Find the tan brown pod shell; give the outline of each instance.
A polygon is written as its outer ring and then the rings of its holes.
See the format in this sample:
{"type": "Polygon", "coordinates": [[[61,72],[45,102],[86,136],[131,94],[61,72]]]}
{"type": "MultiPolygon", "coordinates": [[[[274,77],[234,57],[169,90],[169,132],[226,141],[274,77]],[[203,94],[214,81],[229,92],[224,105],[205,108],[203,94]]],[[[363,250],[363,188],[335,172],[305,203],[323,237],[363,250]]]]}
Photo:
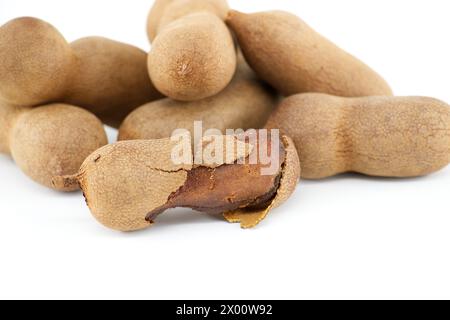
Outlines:
{"type": "Polygon", "coordinates": [[[228,29],[221,19],[212,13],[202,12],[183,17],[171,23],[163,28],[154,41],[148,59],[148,68],[151,79],[157,89],[165,95],[175,100],[188,101],[200,100],[215,95],[221,91],[229,84],[236,70],[236,53],[232,37],[228,29]]]}
{"type": "Polygon", "coordinates": [[[100,37],[88,37],[76,41],[70,44],[77,61],[73,66],[78,71],[73,76],[70,88],[64,99],[67,103],[84,107],[97,115],[106,123],[114,127],[118,127],[126,116],[137,107],[143,104],[163,97],[154,87],[151,82],[146,67],[147,55],[144,51],[133,46],[100,37]]]}
{"type": "Polygon", "coordinates": [[[0,153],[6,154],[10,155],[10,138],[11,128],[13,127],[16,120],[20,113],[22,113],[28,110],[28,108],[22,108],[6,104],[0,101],[0,153]]]}
{"type": "Polygon", "coordinates": [[[158,139],[170,137],[175,129],[187,129],[194,135],[194,121],[202,121],[202,130],[219,129],[224,135],[227,129],[241,129],[245,130],[253,128],[259,129],[263,127],[277,104],[278,98],[274,91],[259,80],[244,60],[240,60],[236,74],[228,87],[216,96],[193,102],[185,102],[175,101],[169,98],[149,103],[137,109],[126,118],[119,130],[119,140],[158,139]]]}
{"type": "Polygon", "coordinates": [[[227,24],[235,33],[246,59],[259,76],[287,96],[307,92],[317,92],[349,97],[381,95],[392,95],[392,90],[383,78],[361,61],[343,50],[315,31],[299,18],[287,12],[275,11],[250,14],[246,14],[231,10],[227,19],[227,24]]]}
{"type": "Polygon", "coordinates": [[[175,0],[155,0],[153,5],[148,15],[147,22],[147,34],[150,42],[152,42],[156,36],[157,34],[158,27],[161,17],[164,13],[167,6],[169,4],[175,0]]]}
{"type": "MultiPolygon", "coordinates": [[[[92,114],[80,108],[61,104],[55,104],[31,109],[22,108],[10,110],[11,118],[7,140],[3,151],[10,153],[17,164],[25,174],[35,181],[50,188],[61,191],[73,191],[79,188],[76,182],[69,184],[62,184],[54,183],[59,176],[71,175],[77,172],[86,157],[94,151],[107,143],[107,138],[101,122],[92,114]]],[[[9,109],[6,106],[3,110],[9,109]]]]}
{"type": "Polygon", "coordinates": [[[174,21],[182,17],[193,13],[204,12],[209,12],[215,14],[222,19],[224,20],[229,10],[228,4],[226,0],[156,0],[153,5],[149,13],[147,20],[147,35],[151,43],[157,35],[161,28],[174,21]]]}
{"type": "Polygon", "coordinates": [[[24,106],[33,106],[58,100],[63,95],[72,75],[72,66],[74,59],[74,55],[63,36],[51,25],[39,19],[25,17],[13,20],[0,27],[0,99],[11,105],[24,106]]]}
{"type": "Polygon", "coordinates": [[[282,133],[291,136],[299,152],[302,169],[302,177],[308,179],[318,179],[330,177],[345,172],[355,172],[371,176],[392,177],[401,178],[423,176],[437,171],[450,164],[450,107],[445,103],[435,99],[423,97],[382,97],[344,98],[321,94],[300,94],[285,99],[270,118],[266,128],[280,128],[282,133]]]}
{"type": "MultiPolygon", "coordinates": [[[[255,210],[271,206],[278,190],[284,190],[282,194],[289,195],[295,188],[297,183],[285,183],[282,173],[287,171],[292,161],[286,161],[287,155],[283,144],[279,144],[279,167],[271,175],[262,175],[260,171],[263,165],[259,160],[254,164],[246,162],[259,147],[236,136],[216,136],[225,139],[226,143],[233,142],[235,146],[234,150],[242,150],[231,155],[232,162],[195,164],[190,141],[187,156],[192,158],[192,164],[174,164],[172,154],[178,143],[169,139],[124,141],[103,148],[93,153],[84,163],[78,177],[80,185],[84,192],[88,206],[98,221],[109,228],[121,231],[131,231],[143,229],[152,225],[159,214],[170,208],[185,207],[213,214],[218,214],[248,207],[250,215],[255,210]],[[292,189],[287,193],[285,187],[280,187],[280,182],[292,189]]],[[[289,179],[297,182],[299,177],[289,179]]],[[[294,171],[299,167],[297,162],[294,171]]]]}
{"type": "Polygon", "coordinates": [[[166,6],[163,16],[161,15],[158,25],[158,31],[161,31],[164,27],[173,22],[183,17],[194,13],[207,12],[212,13],[224,21],[226,17],[230,8],[226,0],[174,0],[166,6]]]}
{"type": "Polygon", "coordinates": [[[95,218],[104,225],[115,230],[127,231],[143,229],[150,226],[150,222],[145,219],[147,213],[164,205],[171,194],[177,191],[187,180],[187,172],[191,166],[173,164],[170,155],[174,143],[169,140],[162,141],[135,141],[131,143],[120,142],[114,145],[107,146],[95,152],[87,158],[81,169],[79,180],[86,198],[87,203],[95,218]]]}
{"type": "Polygon", "coordinates": [[[78,190],[78,183],[74,180],[70,181],[66,176],[76,173],[86,156],[107,143],[106,133],[100,121],[89,110],[101,117],[107,124],[118,126],[125,116],[135,108],[143,103],[162,97],[153,87],[147,72],[146,53],[140,49],[106,39],[94,37],[82,39],[70,45],[52,25],[35,18],[26,17],[13,20],[0,27],[0,141],[0,152],[10,154],[22,170],[35,181],[53,189],[64,191],[78,190]],[[58,104],[47,105],[51,102],[63,102],[72,105],[58,104]],[[72,106],[74,104],[87,110],[72,106]]]}
{"type": "Polygon", "coordinates": [[[106,123],[117,127],[129,112],[143,104],[163,97],[153,86],[147,71],[147,53],[133,46],[98,37],[93,37],[81,39],[69,45],[63,37],[53,26],[39,19],[26,17],[13,20],[0,27],[0,97],[0,101],[10,105],[22,107],[34,107],[51,103],[66,103],[82,107],[96,114],[106,123]]]}

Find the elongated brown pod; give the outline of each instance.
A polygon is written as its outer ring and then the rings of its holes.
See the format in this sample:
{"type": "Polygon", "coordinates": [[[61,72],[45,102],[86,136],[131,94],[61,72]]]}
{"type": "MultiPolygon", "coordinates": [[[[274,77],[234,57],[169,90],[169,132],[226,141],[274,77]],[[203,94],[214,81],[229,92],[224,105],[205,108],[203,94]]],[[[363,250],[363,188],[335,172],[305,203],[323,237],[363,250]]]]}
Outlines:
{"type": "Polygon", "coordinates": [[[7,104],[22,107],[33,107],[53,103],[65,103],[82,107],[94,113],[104,122],[117,128],[128,113],[140,105],[163,97],[153,86],[147,73],[147,55],[144,51],[132,46],[107,39],[98,37],[84,38],[69,44],[53,26],[39,19],[26,17],[13,20],[0,27],[0,100],[7,104]]]}
{"type": "Polygon", "coordinates": [[[263,127],[279,101],[277,94],[260,80],[256,76],[241,57],[236,74],[228,87],[216,96],[193,102],[185,102],[177,101],[167,98],[149,103],[133,111],[123,122],[119,131],[119,140],[158,139],[170,137],[175,129],[187,129],[194,135],[194,125],[195,121],[201,121],[202,130],[217,129],[224,135],[227,129],[241,129],[245,130],[254,128],[258,129],[263,127]]]}
{"type": "Polygon", "coordinates": [[[85,158],[95,150],[107,144],[107,138],[101,121],[88,111],[77,107],[61,104],[55,104],[33,108],[23,108],[5,105],[0,102],[0,152],[9,154],[25,174],[35,181],[47,187],[60,191],[73,191],[79,189],[78,184],[67,180],[63,182],[58,177],[75,174],[79,169],[85,158]]]}
{"type": "Polygon", "coordinates": [[[231,10],[227,19],[227,24],[235,33],[246,59],[259,76],[281,92],[287,96],[294,94],[308,92],[317,92],[349,97],[380,95],[392,95],[391,89],[383,78],[361,61],[346,52],[316,32],[298,17],[286,12],[276,11],[251,14],[246,14],[231,10]]]}
{"type": "Polygon", "coordinates": [[[118,128],[125,117],[135,109],[145,103],[163,98],[162,94],[157,91],[150,80],[146,67],[147,61],[147,55],[143,50],[127,44],[100,37],[89,37],[80,39],[70,44],[73,53],[75,57],[71,85],[67,88],[63,101],[74,105],[81,106],[94,113],[106,124],[118,128]]]}
{"type": "Polygon", "coordinates": [[[219,138],[224,140],[218,143],[223,146],[231,144],[231,149],[223,149],[214,155],[223,154],[225,158],[213,161],[203,158],[200,164],[195,164],[190,139],[184,149],[187,163],[176,163],[173,159],[173,153],[179,146],[179,142],[170,139],[125,141],[104,147],[87,158],[80,171],[78,179],[91,212],[100,223],[115,230],[128,231],[143,229],[151,226],[159,214],[167,209],[177,207],[185,207],[209,213],[224,213],[226,219],[231,222],[240,222],[243,228],[253,227],[266,217],[269,211],[289,198],[298,183],[300,172],[297,153],[290,139],[286,137],[273,149],[270,142],[259,143],[250,142],[248,135],[239,137],[235,136],[216,136],[201,145],[206,149],[219,138]],[[266,166],[258,155],[259,148],[263,148],[277,160],[273,171],[263,176],[261,169],[266,166]]]}
{"type": "Polygon", "coordinates": [[[302,177],[308,179],[320,179],[346,172],[356,172],[372,176],[391,177],[413,177],[426,175],[438,171],[450,163],[450,107],[445,103],[435,99],[423,97],[385,97],[343,98],[322,94],[300,94],[285,99],[270,118],[266,128],[280,128],[282,133],[291,136],[299,152],[302,168],[302,177]]]}

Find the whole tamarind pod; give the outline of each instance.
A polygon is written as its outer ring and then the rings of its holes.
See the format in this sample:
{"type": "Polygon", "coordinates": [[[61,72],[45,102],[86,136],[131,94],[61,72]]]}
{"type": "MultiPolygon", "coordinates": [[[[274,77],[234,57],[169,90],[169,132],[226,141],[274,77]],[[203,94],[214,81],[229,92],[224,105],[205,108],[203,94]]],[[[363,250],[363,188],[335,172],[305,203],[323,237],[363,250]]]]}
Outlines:
{"type": "Polygon", "coordinates": [[[147,60],[147,54],[142,50],[130,45],[99,37],[89,37],[80,39],[70,44],[76,59],[73,68],[78,71],[73,75],[72,84],[67,91],[65,101],[70,104],[82,106],[94,113],[106,123],[117,128],[129,113],[143,104],[164,97],[154,87],[151,82],[146,68],[147,60]]]}
{"type": "Polygon", "coordinates": [[[119,131],[119,140],[159,139],[170,137],[176,129],[187,129],[194,135],[194,123],[201,120],[202,130],[216,129],[225,134],[227,129],[241,129],[245,130],[262,128],[275,108],[279,100],[276,93],[260,80],[256,76],[241,57],[236,74],[228,87],[216,96],[197,101],[189,102],[176,101],[168,98],[152,102],[138,108],[127,117],[122,124],[119,131]]]}
{"type": "Polygon", "coordinates": [[[321,94],[298,94],[285,99],[279,106],[268,121],[267,128],[279,128],[282,133],[292,137],[298,150],[302,167],[302,177],[308,179],[318,179],[330,177],[345,172],[355,172],[373,176],[401,178],[423,176],[437,171],[450,164],[450,107],[445,103],[435,99],[423,97],[382,97],[344,98],[321,94]]]}
{"type": "Polygon", "coordinates": [[[27,17],[12,20],[0,27],[0,99],[7,104],[28,107],[54,102],[63,97],[71,79],[73,65],[75,58],[67,42],[57,29],[48,23],[38,19],[27,17]]]}
{"type": "Polygon", "coordinates": [[[179,150],[179,142],[172,139],[124,141],[99,149],[86,159],[77,177],[91,212],[98,221],[109,228],[122,231],[133,231],[150,227],[159,214],[170,208],[183,207],[214,214],[222,213],[229,222],[240,222],[242,227],[247,228],[253,227],[265,218],[270,210],[288,199],[298,183],[300,172],[297,153],[289,138],[283,137],[280,143],[273,145],[266,140],[247,140],[248,136],[210,136],[200,144],[207,150],[213,145],[227,146],[231,144],[231,148],[213,149],[214,159],[206,157],[194,165],[194,155],[204,154],[192,151],[189,138],[185,146],[183,155],[187,162],[175,162],[173,158],[174,150],[179,150]],[[262,147],[268,148],[268,152],[275,160],[271,171],[264,175],[261,170],[267,165],[257,156],[262,147]],[[217,155],[225,156],[216,160],[217,155]]]}
{"type": "Polygon", "coordinates": [[[230,11],[227,20],[227,24],[234,32],[245,56],[250,65],[260,77],[286,96],[294,94],[309,92],[317,92],[349,97],[381,95],[392,95],[392,90],[383,78],[361,61],[343,50],[315,31],[299,18],[287,12],[277,11],[248,14],[241,13],[237,11],[230,11]]]}
{"type": "Polygon", "coordinates": [[[33,107],[53,103],[65,103],[82,107],[94,113],[107,124],[117,127],[129,112],[147,102],[162,98],[162,96],[153,86],[147,73],[147,53],[133,46],[98,37],[84,38],[69,44],[55,28],[46,22],[35,18],[25,17],[13,20],[0,27],[0,100],[7,104],[22,107],[33,107]]]}
{"type": "Polygon", "coordinates": [[[66,180],[61,184],[57,177],[75,174],[87,156],[97,149],[107,144],[107,138],[102,123],[91,113],[83,109],[69,105],[55,104],[33,108],[24,108],[0,104],[0,152],[9,154],[25,174],[35,181],[50,188],[60,191],[73,191],[79,189],[77,182],[66,180]]]}
{"type": "Polygon", "coordinates": [[[236,71],[236,50],[232,35],[222,20],[228,9],[227,1],[211,0],[200,1],[196,0],[174,0],[166,6],[160,19],[157,36],[152,43],[152,48],[148,57],[148,70],[152,81],[157,89],[165,95],[175,100],[186,101],[192,101],[199,100],[216,95],[228,85],[236,71]]]}

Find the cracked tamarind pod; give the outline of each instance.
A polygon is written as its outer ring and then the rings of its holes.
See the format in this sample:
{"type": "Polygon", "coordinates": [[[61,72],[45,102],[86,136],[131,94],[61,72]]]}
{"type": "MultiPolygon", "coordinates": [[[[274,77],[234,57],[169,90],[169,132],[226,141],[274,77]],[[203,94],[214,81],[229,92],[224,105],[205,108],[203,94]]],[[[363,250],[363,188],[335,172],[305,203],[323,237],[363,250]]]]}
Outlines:
{"type": "Polygon", "coordinates": [[[300,174],[300,167],[297,153],[290,138],[284,137],[272,146],[271,139],[263,140],[258,134],[247,133],[239,136],[215,136],[205,137],[197,151],[193,153],[190,139],[186,139],[181,153],[179,141],[171,139],[122,141],[99,149],[86,159],[77,177],[83,191],[88,205],[95,218],[106,227],[121,231],[133,231],[147,228],[154,224],[157,217],[167,209],[178,207],[184,207],[212,214],[224,214],[226,219],[231,222],[240,222],[243,228],[250,228],[255,226],[266,217],[270,209],[278,206],[288,198],[296,188],[300,174]],[[262,174],[262,170],[271,165],[265,165],[258,154],[262,147],[277,160],[272,171],[262,174]],[[184,162],[173,162],[173,153],[183,155],[184,162]],[[203,155],[201,161],[193,161],[203,155]]]}
{"type": "Polygon", "coordinates": [[[0,152],[9,154],[25,174],[35,181],[50,188],[60,191],[74,191],[79,189],[77,181],[61,180],[57,178],[66,175],[71,175],[77,172],[86,157],[94,151],[107,144],[107,137],[101,121],[88,111],[77,107],[61,104],[55,104],[33,108],[23,108],[5,105],[0,102],[0,152]]]}
{"type": "Polygon", "coordinates": [[[266,127],[280,129],[281,133],[292,137],[300,156],[302,167],[302,177],[306,179],[321,179],[347,172],[355,172],[371,176],[405,178],[428,175],[445,167],[450,163],[450,106],[442,101],[425,97],[385,97],[345,98],[313,93],[294,95],[284,100],[271,116],[266,127]]]}
{"type": "Polygon", "coordinates": [[[162,16],[157,17],[158,21],[157,35],[152,44],[152,48],[148,56],[148,71],[151,79],[157,89],[165,95],[173,99],[183,101],[196,101],[216,95],[229,84],[236,70],[236,50],[232,35],[223,20],[228,11],[228,3],[223,0],[174,0],[164,6],[164,3],[155,3],[155,9],[151,11],[151,20],[160,11],[162,16]]]}
{"type": "Polygon", "coordinates": [[[35,18],[24,17],[12,20],[0,27],[0,100],[9,105],[21,107],[33,107],[53,103],[65,103],[81,107],[94,113],[106,124],[117,127],[132,110],[143,104],[163,97],[152,85],[147,70],[147,54],[142,50],[126,44],[99,37],[90,37],[81,39],[69,44],[59,32],[51,24],[35,18]]]}
{"type": "Polygon", "coordinates": [[[270,84],[285,96],[307,92],[317,92],[349,97],[384,95],[392,95],[392,90],[383,78],[360,60],[346,52],[318,33],[296,16],[286,12],[276,11],[247,14],[232,10],[225,21],[235,34],[239,44],[249,64],[261,78],[270,84]]]}

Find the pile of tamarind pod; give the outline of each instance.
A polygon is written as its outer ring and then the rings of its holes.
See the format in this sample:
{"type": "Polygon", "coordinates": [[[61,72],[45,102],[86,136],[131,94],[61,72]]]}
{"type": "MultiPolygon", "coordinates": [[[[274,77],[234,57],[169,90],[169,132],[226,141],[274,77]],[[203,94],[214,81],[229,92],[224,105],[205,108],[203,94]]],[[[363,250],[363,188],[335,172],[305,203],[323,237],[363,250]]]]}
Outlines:
{"type": "Polygon", "coordinates": [[[108,125],[118,127],[124,118],[135,108],[147,102],[164,97],[153,87],[147,72],[147,53],[135,47],[100,37],[84,38],[69,44],[53,26],[39,19],[26,17],[13,20],[0,27],[0,152],[10,154],[20,168],[32,179],[48,187],[63,191],[71,191],[79,189],[77,184],[58,184],[55,177],[77,173],[86,156],[108,143],[101,120],[108,125]]]}
{"type": "Polygon", "coordinates": [[[147,31],[152,48],[148,54],[133,46],[98,37],[88,37],[69,44],[53,26],[36,18],[19,18],[0,26],[0,152],[10,154],[25,174],[42,185],[61,191],[74,191],[81,187],[91,212],[100,223],[115,230],[134,231],[152,226],[159,215],[168,209],[179,207],[189,208],[210,214],[222,214],[227,221],[240,223],[243,228],[253,228],[293,193],[300,179],[321,179],[348,172],[354,172],[372,176],[401,178],[423,176],[437,171],[450,164],[450,106],[440,100],[424,97],[395,97],[390,86],[377,72],[318,33],[298,17],[287,12],[275,11],[247,14],[232,10],[226,0],[156,0],[148,16],[147,31]],[[172,152],[177,146],[173,139],[173,131],[183,129],[192,136],[197,121],[202,121],[202,130],[217,129],[219,134],[203,138],[199,143],[203,147],[212,146],[216,138],[233,147],[224,151],[227,161],[209,161],[195,162],[198,144],[189,138],[183,153],[188,162],[173,163],[172,152]],[[260,149],[275,156],[276,166],[269,175],[260,174],[267,164],[260,157],[260,149]],[[119,128],[118,143],[108,145],[102,123],[119,128]],[[226,136],[226,129],[242,129],[244,133],[226,136]],[[263,130],[268,129],[270,140],[262,139],[263,130]],[[251,164],[245,160],[256,158],[251,164]]]}

